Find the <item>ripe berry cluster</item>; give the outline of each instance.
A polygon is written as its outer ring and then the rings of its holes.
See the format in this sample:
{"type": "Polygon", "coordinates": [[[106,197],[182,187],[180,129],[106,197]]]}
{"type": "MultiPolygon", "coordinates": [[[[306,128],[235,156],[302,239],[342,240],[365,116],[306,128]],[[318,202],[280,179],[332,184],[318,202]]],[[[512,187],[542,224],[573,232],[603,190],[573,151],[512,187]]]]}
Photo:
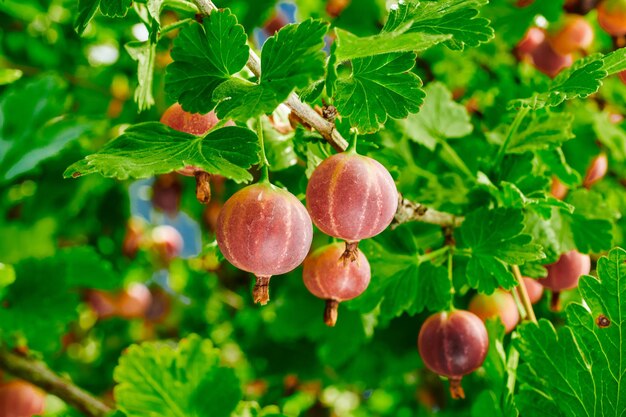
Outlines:
{"type": "MultiPolygon", "coordinates": [[[[253,294],[255,303],[266,304],[269,300],[269,284],[271,276],[288,273],[303,263],[303,278],[306,288],[316,297],[326,300],[324,322],[331,327],[336,323],[339,303],[356,297],[365,291],[371,279],[370,265],[364,254],[358,250],[358,241],[375,236],[388,227],[397,209],[398,193],[390,173],[377,160],[357,154],[355,142],[348,150],[327,158],[312,173],[306,189],[306,207],[292,194],[271,184],[266,178],[235,193],[220,209],[214,228],[219,247],[226,259],[235,266],[256,276],[253,294]],[[346,242],[328,244],[310,252],[313,235],[313,223],[321,232],[346,242]]],[[[469,311],[452,309],[432,315],[423,324],[418,337],[418,348],[425,365],[433,371],[448,378],[453,398],[464,398],[461,378],[482,366],[487,353],[489,342],[484,320],[498,316],[509,333],[520,320],[516,301],[510,293],[498,288],[492,295],[476,294],[469,303],[469,311]]],[[[548,277],[541,280],[523,278],[531,303],[541,300],[544,286],[553,291],[552,308],[558,308],[559,291],[576,287],[580,276],[590,272],[589,256],[572,251],[563,255],[556,263],[546,266],[548,277]]],[[[162,122],[175,129],[194,134],[205,134],[219,122],[214,113],[205,115],[185,113],[176,103],[164,115],[162,122]]],[[[588,188],[605,174],[608,162],[602,153],[593,160],[583,185],[588,188]]],[[[552,41],[560,52],[569,45],[555,37],[552,41]]],[[[188,166],[181,174],[198,173],[200,168],[188,166]]],[[[581,21],[573,19],[568,25],[579,25],[581,21]]],[[[561,31],[574,30],[568,26],[561,31]]]]}

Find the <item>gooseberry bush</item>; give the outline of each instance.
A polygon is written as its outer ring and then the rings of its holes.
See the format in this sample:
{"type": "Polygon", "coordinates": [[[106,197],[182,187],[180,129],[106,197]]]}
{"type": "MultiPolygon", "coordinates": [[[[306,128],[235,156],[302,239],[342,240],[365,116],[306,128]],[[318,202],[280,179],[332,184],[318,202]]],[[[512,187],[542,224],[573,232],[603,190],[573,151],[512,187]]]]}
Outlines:
{"type": "Polygon", "coordinates": [[[0,7],[0,417],[91,417],[502,416],[623,416],[626,403],[626,224],[622,216],[626,202],[626,5],[625,0],[3,0],[0,7]]]}

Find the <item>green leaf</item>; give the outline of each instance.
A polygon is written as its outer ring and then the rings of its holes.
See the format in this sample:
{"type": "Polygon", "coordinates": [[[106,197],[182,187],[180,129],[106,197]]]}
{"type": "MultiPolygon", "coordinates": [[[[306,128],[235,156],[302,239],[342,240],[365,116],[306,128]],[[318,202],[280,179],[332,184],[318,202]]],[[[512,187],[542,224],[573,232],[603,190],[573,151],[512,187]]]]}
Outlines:
{"type": "Polygon", "coordinates": [[[5,85],[10,84],[18,80],[22,77],[23,73],[22,71],[18,69],[4,68],[0,68],[0,85],[5,85]]]}
{"type": "Polygon", "coordinates": [[[612,53],[604,56],[598,53],[577,61],[569,68],[563,71],[551,82],[547,91],[536,93],[530,98],[514,100],[509,103],[508,108],[514,108],[527,107],[535,110],[545,107],[552,107],[557,106],[567,100],[578,98],[585,98],[598,91],[602,84],[602,80],[609,75],[606,68],[612,70],[626,64],[626,53],[613,55],[612,53]],[[609,59],[605,65],[604,59],[609,59]]]}
{"type": "Polygon", "coordinates": [[[273,88],[280,94],[288,95],[295,88],[303,88],[308,86],[311,82],[322,78],[325,74],[324,67],[326,56],[323,50],[325,45],[324,40],[329,24],[321,20],[309,19],[298,24],[289,24],[284,27],[266,41],[263,47],[261,57],[261,83],[274,84],[273,88]]]}
{"type": "Polygon", "coordinates": [[[462,50],[467,46],[474,47],[488,41],[494,37],[494,31],[489,25],[489,20],[478,16],[480,8],[489,2],[485,0],[453,0],[425,1],[410,0],[398,3],[392,9],[382,32],[391,32],[410,24],[410,28],[405,33],[419,32],[436,35],[452,35],[451,39],[444,43],[452,50],[462,50]]]}
{"type": "Polygon", "coordinates": [[[166,81],[165,88],[170,97],[178,101],[186,111],[197,113],[207,113],[215,107],[216,103],[213,98],[213,92],[219,85],[241,70],[246,64],[249,54],[246,35],[243,27],[237,23],[237,18],[227,9],[212,12],[209,16],[205,17],[202,24],[192,24],[182,29],[180,33],[174,41],[174,46],[171,54],[174,62],[167,67],[166,81]]]}
{"type": "Polygon", "coordinates": [[[236,78],[231,78],[214,91],[213,98],[220,103],[216,110],[219,117],[223,119],[229,118],[244,121],[262,114],[270,113],[283,102],[294,89],[307,88],[312,82],[322,79],[325,73],[324,66],[326,56],[323,51],[324,43],[324,37],[328,29],[328,24],[320,20],[309,19],[299,24],[291,24],[284,27],[266,41],[263,47],[261,57],[261,78],[258,84],[236,78]]]}
{"type": "Polygon", "coordinates": [[[246,170],[259,161],[258,150],[258,139],[254,133],[248,129],[239,127],[226,127],[209,132],[205,137],[199,137],[177,131],[157,122],[146,122],[129,127],[121,136],[105,145],[101,150],[70,166],[64,173],[65,178],[80,176],[97,172],[106,177],[113,177],[121,180],[129,178],[146,178],[159,174],[171,172],[192,164],[208,172],[221,175],[239,182],[249,181],[253,178],[246,170]]]}
{"type": "Polygon", "coordinates": [[[603,59],[603,65],[602,70],[606,71],[607,75],[612,75],[626,70],[626,48],[621,48],[613,51],[605,55],[603,59]]]}
{"type": "MultiPolygon", "coordinates": [[[[343,61],[383,54],[399,52],[413,52],[418,53],[447,40],[451,38],[451,35],[444,35],[421,33],[403,33],[402,31],[384,32],[378,35],[363,37],[358,37],[349,32],[339,28],[335,28],[337,47],[335,53],[338,61],[343,61]]],[[[408,29],[408,25],[404,28],[408,29]]]]}
{"type": "Polygon", "coordinates": [[[72,288],[86,288],[108,290],[116,289],[122,286],[122,277],[115,271],[110,263],[104,259],[91,246],[78,246],[61,250],[56,256],[56,259],[63,264],[65,271],[66,284],[72,288]]]}
{"type": "MultiPolygon", "coordinates": [[[[576,137],[572,131],[573,115],[569,113],[558,113],[547,111],[532,112],[527,116],[522,124],[512,136],[506,149],[506,153],[522,153],[530,151],[543,150],[549,150],[561,146],[564,142],[576,137]]],[[[490,132],[487,134],[491,141],[498,144],[502,144],[511,125],[507,124],[501,126],[498,130],[490,132]]]]}
{"type": "Polygon", "coordinates": [[[105,0],[100,2],[100,10],[103,15],[110,17],[122,17],[126,16],[128,10],[132,3],[132,0],[105,0]]]}
{"type": "Polygon", "coordinates": [[[522,233],[524,226],[524,215],[521,210],[508,208],[501,208],[493,210],[482,208],[469,213],[456,233],[460,248],[468,249],[471,253],[466,272],[468,284],[473,288],[477,288],[481,292],[490,294],[499,286],[509,289],[516,285],[516,281],[509,269],[508,264],[520,265],[526,262],[546,258],[539,245],[531,243],[532,239],[530,235],[522,233]]]}
{"type": "Polygon", "coordinates": [[[436,82],[432,82],[425,88],[426,98],[420,112],[409,116],[404,123],[407,135],[414,141],[423,145],[434,151],[436,145],[439,141],[451,138],[458,138],[463,137],[471,133],[473,129],[468,113],[464,106],[455,102],[452,98],[452,94],[448,90],[442,83],[436,82]]]}
{"type": "Polygon", "coordinates": [[[524,362],[518,369],[518,378],[521,384],[516,401],[522,415],[532,415],[533,403],[538,396],[548,399],[553,407],[558,408],[561,414],[568,417],[591,416],[621,416],[626,408],[626,384],[622,384],[626,369],[626,342],[623,337],[626,333],[626,304],[621,301],[626,297],[626,252],[618,247],[598,261],[598,278],[587,276],[582,277],[579,286],[582,297],[588,307],[578,304],[570,304],[566,309],[568,325],[560,328],[557,332],[549,321],[542,319],[538,325],[526,324],[519,329],[521,337],[515,343],[524,362]]]}
{"type": "Polygon", "coordinates": [[[149,415],[158,415],[164,417],[228,417],[235,409],[242,396],[240,384],[233,370],[219,366],[219,353],[209,340],[203,340],[194,334],[174,345],[162,342],[150,342],[131,346],[122,357],[113,375],[117,383],[114,390],[117,406],[128,417],[143,417],[149,415]]]}
{"type": "Polygon", "coordinates": [[[14,266],[16,278],[13,284],[8,286],[0,308],[0,332],[4,341],[13,346],[16,339],[25,338],[29,348],[45,352],[54,352],[59,348],[62,335],[66,332],[67,324],[78,318],[77,307],[79,303],[78,292],[68,292],[64,264],[54,259],[49,258],[42,260],[30,259],[19,262],[14,266]]]}
{"type": "Polygon", "coordinates": [[[385,322],[404,313],[414,315],[426,309],[430,311],[436,311],[446,308],[451,303],[451,285],[446,268],[442,266],[436,266],[429,262],[420,262],[415,248],[413,254],[408,247],[398,254],[397,248],[381,243],[379,237],[379,241],[372,239],[363,241],[360,247],[370,263],[373,279],[365,292],[356,299],[350,302],[351,307],[365,313],[380,307],[380,319],[385,322]]]}
{"type": "Polygon", "coordinates": [[[126,44],[125,48],[133,60],[138,62],[137,74],[138,78],[138,85],[135,91],[134,99],[137,104],[140,111],[147,109],[154,105],[154,98],[152,93],[154,73],[154,66],[156,54],[156,45],[149,41],[144,42],[134,41],[126,44]]]}
{"type": "Polygon", "coordinates": [[[415,63],[415,55],[411,53],[396,53],[352,60],[352,72],[349,76],[340,77],[336,83],[336,89],[335,104],[341,116],[349,118],[350,125],[357,128],[361,134],[375,131],[381,128],[389,117],[400,119],[406,118],[408,114],[418,112],[426,93],[421,89],[422,83],[420,78],[411,71],[415,63]]]}
{"type": "Polygon", "coordinates": [[[81,37],[87,26],[97,11],[100,4],[100,0],[78,0],[78,13],[74,25],[74,29],[80,37],[81,37]]]}
{"type": "Polygon", "coordinates": [[[272,87],[265,84],[258,84],[245,80],[233,77],[217,87],[214,92],[214,97],[221,100],[217,106],[216,112],[220,119],[232,119],[244,122],[252,118],[265,114],[270,114],[283,100],[279,99],[275,91],[272,87]]]}
{"type": "Polygon", "coordinates": [[[36,168],[43,161],[58,154],[66,146],[93,129],[94,124],[84,119],[70,116],[64,117],[59,117],[65,110],[65,98],[67,94],[65,84],[57,78],[49,76],[31,81],[25,84],[18,83],[12,86],[0,99],[0,183],[9,181],[36,168]]]}

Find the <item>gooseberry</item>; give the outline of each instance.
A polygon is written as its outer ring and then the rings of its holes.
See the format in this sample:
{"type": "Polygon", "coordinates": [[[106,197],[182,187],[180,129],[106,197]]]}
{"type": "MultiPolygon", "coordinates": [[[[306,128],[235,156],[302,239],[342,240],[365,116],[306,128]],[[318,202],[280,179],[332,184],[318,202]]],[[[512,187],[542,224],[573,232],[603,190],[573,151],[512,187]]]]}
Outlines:
{"type": "Polygon", "coordinates": [[[46,394],[38,388],[28,382],[21,380],[14,380],[0,384],[0,416],[5,417],[31,417],[35,415],[43,414],[45,406],[45,400],[46,394]]]}
{"type": "Polygon", "coordinates": [[[418,349],[424,363],[429,369],[438,374],[447,377],[450,383],[450,391],[453,398],[464,398],[464,392],[461,385],[461,378],[482,366],[486,356],[489,344],[488,334],[485,326],[479,317],[469,311],[459,310],[454,310],[449,312],[440,312],[429,317],[422,326],[418,338],[418,349]]]}
{"type": "Polygon", "coordinates": [[[559,299],[560,291],[570,289],[577,287],[580,277],[589,273],[591,267],[591,263],[589,255],[582,254],[575,250],[562,254],[558,261],[552,264],[546,266],[548,273],[547,278],[540,280],[541,285],[552,290],[551,308],[555,311],[560,309],[559,299]]]}
{"type": "Polygon", "coordinates": [[[301,264],[310,249],[313,232],[311,220],[305,208],[297,198],[287,191],[266,183],[259,183],[243,188],[226,201],[218,217],[216,231],[217,243],[224,257],[237,268],[256,274],[256,282],[253,292],[254,301],[263,305],[269,301],[269,281],[271,276],[289,272],[301,264]]]}
{"type": "Polygon", "coordinates": [[[335,243],[321,247],[310,254],[305,260],[303,266],[303,278],[306,288],[316,297],[326,300],[326,306],[324,316],[324,321],[329,327],[336,324],[339,303],[357,297],[366,289],[370,281],[370,266],[367,259],[363,253],[359,251],[357,261],[345,265],[340,259],[344,250],[342,243],[335,243]]]}
{"type": "Polygon", "coordinates": [[[497,289],[494,293],[490,295],[479,293],[475,294],[470,301],[468,309],[483,321],[495,317],[499,317],[505,328],[505,332],[508,333],[512,331],[520,320],[519,312],[513,296],[509,293],[501,289],[497,289]]]}
{"type": "Polygon", "coordinates": [[[306,191],[307,208],[315,225],[323,232],[329,235],[346,241],[345,259],[355,260],[358,242],[363,239],[372,237],[382,232],[393,220],[398,204],[398,193],[393,179],[384,166],[374,159],[351,152],[344,152],[332,156],[323,161],[312,173],[306,191]]]}

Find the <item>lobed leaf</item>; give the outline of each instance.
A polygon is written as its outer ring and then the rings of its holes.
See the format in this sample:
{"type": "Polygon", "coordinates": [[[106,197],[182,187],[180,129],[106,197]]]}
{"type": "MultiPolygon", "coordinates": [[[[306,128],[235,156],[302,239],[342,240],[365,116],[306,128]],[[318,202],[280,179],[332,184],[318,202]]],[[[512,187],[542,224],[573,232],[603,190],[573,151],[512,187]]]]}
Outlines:
{"type": "Polygon", "coordinates": [[[214,90],[231,76],[243,69],[248,59],[249,49],[244,28],[238,24],[237,19],[228,9],[214,11],[205,18],[202,24],[195,23],[183,28],[175,40],[171,54],[174,61],[167,68],[165,90],[171,98],[177,100],[185,110],[194,113],[209,113],[217,104],[213,97],[214,90]]]}
{"type": "Polygon", "coordinates": [[[209,132],[205,137],[199,137],[177,131],[157,122],[147,122],[131,126],[119,137],[106,145],[97,153],[90,155],[70,166],[63,175],[67,178],[80,176],[97,172],[106,177],[111,177],[123,180],[129,178],[145,178],[181,169],[189,165],[197,166],[210,173],[218,174],[239,182],[250,181],[253,176],[246,170],[259,161],[258,150],[258,139],[254,133],[248,129],[239,127],[226,127],[209,132]]]}

